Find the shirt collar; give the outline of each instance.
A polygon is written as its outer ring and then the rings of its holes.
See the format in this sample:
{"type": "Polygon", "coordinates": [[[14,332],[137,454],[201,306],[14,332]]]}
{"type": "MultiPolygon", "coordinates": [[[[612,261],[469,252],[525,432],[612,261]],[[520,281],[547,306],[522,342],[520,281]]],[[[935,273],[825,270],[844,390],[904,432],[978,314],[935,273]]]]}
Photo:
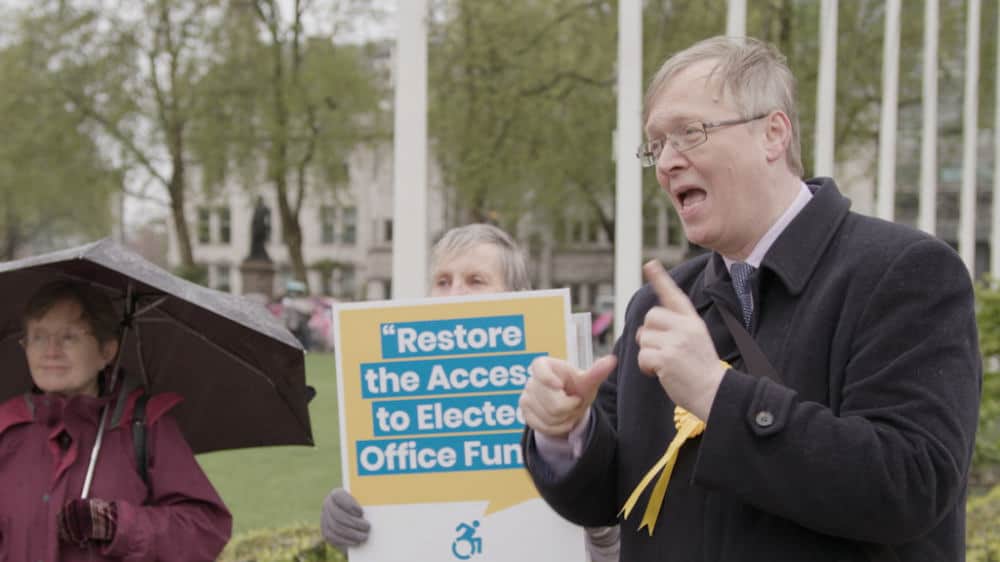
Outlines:
{"type": "MultiPolygon", "coordinates": [[[[755,268],[759,268],[763,258],[782,232],[809,202],[813,195],[805,183],[800,182],[800,190],[792,202],[757,243],[745,261],[755,268]]],[[[724,256],[723,257],[727,270],[731,269],[732,264],[737,261],[724,256]]]]}

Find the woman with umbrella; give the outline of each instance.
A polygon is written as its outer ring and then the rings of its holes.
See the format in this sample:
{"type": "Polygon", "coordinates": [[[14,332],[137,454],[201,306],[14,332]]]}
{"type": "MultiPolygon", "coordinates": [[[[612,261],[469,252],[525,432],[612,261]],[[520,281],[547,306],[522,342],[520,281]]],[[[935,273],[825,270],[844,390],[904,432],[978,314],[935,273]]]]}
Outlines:
{"type": "Polygon", "coordinates": [[[121,322],[110,299],[102,291],[82,282],[60,281],[43,286],[27,303],[23,319],[24,337],[21,341],[34,387],[31,392],[6,400],[0,408],[0,562],[28,560],[126,560],[201,561],[215,560],[231,535],[232,517],[199,466],[169,411],[181,401],[180,395],[164,392],[139,401],[143,389],[131,389],[116,372],[121,322]],[[138,402],[145,414],[133,416],[138,402]]]}

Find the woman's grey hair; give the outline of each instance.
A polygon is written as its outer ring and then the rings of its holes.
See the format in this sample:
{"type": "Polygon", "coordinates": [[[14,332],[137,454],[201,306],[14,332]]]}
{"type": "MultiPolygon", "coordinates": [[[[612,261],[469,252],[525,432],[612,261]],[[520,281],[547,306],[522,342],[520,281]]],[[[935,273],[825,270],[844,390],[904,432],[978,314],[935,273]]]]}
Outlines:
{"type": "Polygon", "coordinates": [[[791,138],[786,155],[786,161],[791,171],[801,177],[804,173],[801,157],[800,130],[795,102],[796,92],[796,83],[785,58],[775,47],[754,38],[719,36],[703,40],[669,57],[653,77],[645,95],[643,121],[647,121],[652,103],[672,78],[691,65],[707,60],[714,60],[718,63],[711,73],[718,77],[720,93],[731,96],[742,118],[748,118],[778,109],[786,114],[791,123],[791,138]]]}
{"type": "Polygon", "coordinates": [[[500,251],[501,266],[506,290],[512,291],[530,290],[531,287],[523,254],[510,235],[503,230],[491,224],[477,223],[449,229],[434,246],[432,252],[432,264],[437,264],[444,258],[469,249],[478,244],[490,244],[496,246],[500,251]]]}

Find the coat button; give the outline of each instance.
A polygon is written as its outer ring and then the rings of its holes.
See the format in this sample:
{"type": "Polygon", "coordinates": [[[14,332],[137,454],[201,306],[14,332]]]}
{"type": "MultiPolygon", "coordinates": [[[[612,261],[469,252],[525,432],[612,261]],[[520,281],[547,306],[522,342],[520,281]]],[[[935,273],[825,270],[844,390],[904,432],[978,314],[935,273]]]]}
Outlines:
{"type": "Polygon", "coordinates": [[[48,503],[50,499],[50,495],[46,493],[42,495],[42,501],[46,503],[48,503]]]}
{"type": "Polygon", "coordinates": [[[774,422],[774,417],[772,413],[766,410],[764,410],[757,413],[755,417],[755,422],[758,426],[763,428],[770,427],[774,422]]]}

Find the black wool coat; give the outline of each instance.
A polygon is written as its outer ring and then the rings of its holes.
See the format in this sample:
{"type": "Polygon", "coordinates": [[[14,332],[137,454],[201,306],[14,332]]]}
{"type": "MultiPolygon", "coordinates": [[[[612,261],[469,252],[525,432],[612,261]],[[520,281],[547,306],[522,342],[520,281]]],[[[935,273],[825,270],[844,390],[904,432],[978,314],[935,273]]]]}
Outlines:
{"type": "MultiPolygon", "coordinates": [[[[777,372],[781,382],[748,372],[718,310],[726,306],[740,319],[739,305],[720,255],[701,255],[670,271],[707,323],[720,357],[731,362],[712,405],[705,433],[682,446],[653,535],[637,530],[648,500],[648,490],[622,526],[621,560],[629,562],[886,561],[964,561],[964,509],[982,382],[972,284],[966,267],[949,245],[910,228],[854,213],[831,179],[809,180],[814,196],[776,241],[753,276],[755,315],[750,332],[777,372]],[[706,286],[705,266],[714,259],[718,278],[706,286]]],[[[657,299],[648,285],[637,291],[628,307],[623,335],[615,347],[619,367],[600,388],[584,453],[568,474],[556,476],[539,456],[530,429],[524,439],[526,464],[543,497],[566,519],[588,526],[612,524],[632,489],[662,454],[675,434],[672,403],[656,379],[638,371],[635,332],[657,299]]]]}

